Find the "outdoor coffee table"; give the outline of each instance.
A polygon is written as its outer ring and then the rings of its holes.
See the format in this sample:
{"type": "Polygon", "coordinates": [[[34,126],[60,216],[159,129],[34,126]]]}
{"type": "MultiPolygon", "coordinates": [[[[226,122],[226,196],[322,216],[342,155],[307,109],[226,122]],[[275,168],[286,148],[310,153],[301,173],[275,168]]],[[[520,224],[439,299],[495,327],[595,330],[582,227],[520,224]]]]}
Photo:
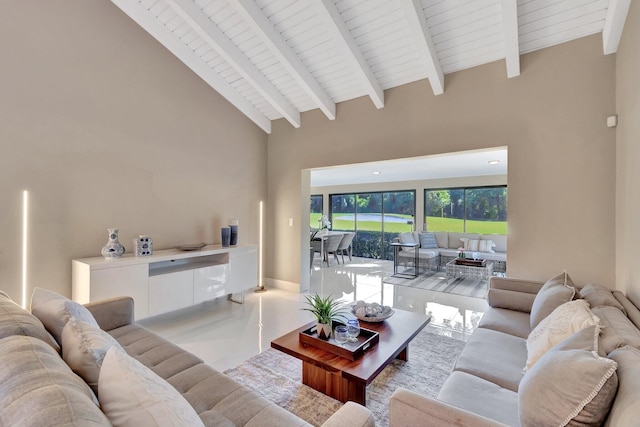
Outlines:
{"type": "Polygon", "coordinates": [[[446,270],[447,281],[448,283],[450,278],[460,277],[473,278],[484,280],[488,280],[493,274],[493,262],[489,261],[485,262],[484,266],[458,265],[455,258],[446,264],[446,270]]]}
{"type": "Polygon", "coordinates": [[[416,313],[395,309],[395,314],[381,323],[360,322],[361,327],[375,331],[379,333],[379,342],[366,351],[363,356],[354,361],[338,356],[313,346],[304,346],[299,339],[299,333],[313,326],[315,322],[310,323],[272,341],[271,347],[302,360],[302,383],[343,402],[352,401],[366,405],[366,386],[372,382],[383,369],[395,359],[408,360],[408,343],[429,323],[430,317],[416,313]]]}

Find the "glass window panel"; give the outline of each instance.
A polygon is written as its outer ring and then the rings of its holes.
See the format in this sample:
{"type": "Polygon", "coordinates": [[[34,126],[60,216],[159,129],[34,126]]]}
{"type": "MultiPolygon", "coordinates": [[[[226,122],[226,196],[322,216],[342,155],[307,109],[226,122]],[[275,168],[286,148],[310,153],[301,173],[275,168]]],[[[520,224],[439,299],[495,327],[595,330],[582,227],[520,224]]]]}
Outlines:
{"type": "Polygon", "coordinates": [[[471,233],[488,234],[507,234],[507,187],[487,187],[485,188],[470,188],[465,191],[466,219],[466,231],[471,233]]]}
{"type": "Polygon", "coordinates": [[[310,195],[310,227],[313,229],[318,227],[319,221],[322,215],[323,211],[323,195],[310,195]]]}

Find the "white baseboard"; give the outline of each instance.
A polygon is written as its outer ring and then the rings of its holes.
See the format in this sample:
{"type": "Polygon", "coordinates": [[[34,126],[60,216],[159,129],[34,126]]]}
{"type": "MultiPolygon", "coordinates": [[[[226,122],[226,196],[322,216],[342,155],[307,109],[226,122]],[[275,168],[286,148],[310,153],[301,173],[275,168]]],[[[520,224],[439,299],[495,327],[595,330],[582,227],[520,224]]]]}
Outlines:
{"type": "Polygon", "coordinates": [[[281,280],[269,278],[265,278],[264,281],[266,288],[275,288],[298,293],[305,291],[300,289],[300,284],[298,283],[281,280]]]}

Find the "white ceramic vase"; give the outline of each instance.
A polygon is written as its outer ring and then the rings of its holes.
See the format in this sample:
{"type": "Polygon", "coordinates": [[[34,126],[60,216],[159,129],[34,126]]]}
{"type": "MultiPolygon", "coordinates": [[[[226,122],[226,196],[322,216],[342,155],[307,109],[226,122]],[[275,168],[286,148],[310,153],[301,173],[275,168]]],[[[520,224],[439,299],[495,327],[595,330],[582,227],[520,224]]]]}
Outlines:
{"type": "Polygon", "coordinates": [[[118,240],[119,228],[112,228],[108,230],[108,242],[103,247],[101,251],[102,256],[108,259],[118,258],[122,256],[125,252],[125,248],[118,240]]]}

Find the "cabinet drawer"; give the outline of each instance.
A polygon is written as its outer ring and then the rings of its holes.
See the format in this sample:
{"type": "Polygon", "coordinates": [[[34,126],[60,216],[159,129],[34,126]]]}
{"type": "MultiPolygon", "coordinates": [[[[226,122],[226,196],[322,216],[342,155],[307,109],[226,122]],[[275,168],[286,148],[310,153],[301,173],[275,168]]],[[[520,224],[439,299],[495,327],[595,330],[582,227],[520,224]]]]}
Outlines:
{"type": "Polygon", "coordinates": [[[190,306],[193,304],[193,273],[190,269],[185,271],[181,271],[153,276],[149,277],[149,315],[151,316],[190,306]]]}
{"type": "Polygon", "coordinates": [[[194,298],[194,304],[224,296],[229,293],[231,293],[228,289],[228,275],[229,273],[228,264],[222,264],[220,265],[210,266],[197,269],[193,271],[194,276],[193,280],[194,298]]]}

